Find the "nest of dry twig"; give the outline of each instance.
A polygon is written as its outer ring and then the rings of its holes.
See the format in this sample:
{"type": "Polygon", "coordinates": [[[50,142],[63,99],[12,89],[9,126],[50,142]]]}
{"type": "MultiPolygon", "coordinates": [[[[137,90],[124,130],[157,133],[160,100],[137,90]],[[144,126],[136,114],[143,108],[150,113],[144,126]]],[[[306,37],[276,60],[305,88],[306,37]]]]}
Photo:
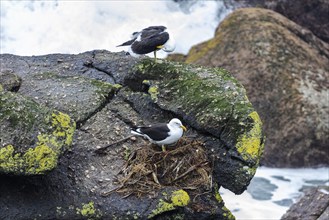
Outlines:
{"type": "Polygon", "coordinates": [[[203,143],[196,140],[190,140],[186,138],[182,138],[177,144],[173,150],[168,150],[165,152],[159,151],[159,147],[153,149],[152,145],[144,146],[133,152],[125,165],[118,175],[115,183],[119,186],[113,191],[124,194],[124,197],[134,194],[134,195],[141,196],[146,194],[151,195],[156,195],[161,188],[170,186],[188,190],[192,190],[198,193],[202,193],[211,189],[212,179],[212,163],[208,160],[207,155],[203,148],[203,143]]]}

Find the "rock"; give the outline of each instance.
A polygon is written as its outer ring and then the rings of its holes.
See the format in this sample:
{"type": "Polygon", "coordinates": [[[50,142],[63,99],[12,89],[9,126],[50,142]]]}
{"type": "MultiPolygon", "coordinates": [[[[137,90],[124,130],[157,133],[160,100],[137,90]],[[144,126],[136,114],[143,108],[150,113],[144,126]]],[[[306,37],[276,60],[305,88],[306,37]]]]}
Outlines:
{"type": "Polygon", "coordinates": [[[251,102],[260,114],[260,118],[264,121],[264,129],[267,139],[262,164],[269,166],[287,167],[315,166],[321,164],[328,165],[329,157],[327,153],[327,139],[328,123],[324,123],[329,113],[329,108],[327,100],[327,92],[329,85],[326,80],[329,76],[329,46],[314,36],[311,32],[288,20],[279,14],[269,10],[250,8],[237,10],[228,16],[219,26],[213,39],[193,47],[188,54],[186,62],[213,67],[222,67],[230,71],[245,87],[251,102]]]}
{"type": "Polygon", "coordinates": [[[71,145],[73,133],[75,129],[75,124],[66,114],[41,106],[33,101],[20,95],[9,92],[2,91],[0,94],[0,128],[1,132],[0,143],[0,173],[19,175],[30,175],[43,174],[52,170],[57,166],[58,160],[62,153],[66,149],[71,145]]]}
{"type": "Polygon", "coordinates": [[[21,78],[14,74],[9,72],[7,72],[3,71],[5,72],[0,72],[0,84],[2,85],[3,89],[8,91],[17,92],[19,90],[21,83],[21,78]]]}
{"type": "Polygon", "coordinates": [[[328,43],[329,43],[329,29],[328,31],[329,19],[328,13],[329,9],[329,2],[325,0],[301,0],[293,2],[288,0],[278,0],[272,1],[256,0],[252,0],[244,3],[246,7],[260,7],[270,9],[279,13],[303,27],[309,29],[315,35],[319,38],[328,43]]]}
{"type": "MultiPolygon", "coordinates": [[[[214,174],[215,178],[219,180],[221,185],[239,194],[245,190],[245,183],[250,181],[256,170],[262,150],[263,141],[263,135],[261,129],[261,122],[257,114],[252,108],[249,101],[246,97],[244,88],[227,72],[222,69],[209,69],[201,67],[192,67],[181,64],[171,64],[166,62],[155,65],[148,60],[144,60],[136,66],[136,72],[128,75],[125,80],[127,85],[136,91],[145,79],[150,81],[151,85],[157,92],[153,100],[162,110],[172,112],[187,122],[189,126],[205,134],[204,141],[208,150],[210,157],[216,158],[214,174]],[[230,152],[228,157],[224,149],[226,149],[230,152]],[[231,182],[232,177],[238,181],[231,182]]],[[[129,100],[134,104],[141,101],[141,99],[129,100]]],[[[152,94],[150,96],[152,100],[152,94]]]]}
{"type": "Polygon", "coordinates": [[[245,190],[253,176],[258,165],[264,142],[261,121],[246,96],[244,88],[226,70],[200,67],[160,60],[156,64],[152,59],[143,57],[138,59],[127,56],[123,53],[112,53],[105,51],[93,51],[75,55],[58,54],[33,57],[23,57],[5,54],[0,56],[1,69],[14,72],[24,80],[18,92],[20,96],[51,109],[61,110],[80,122],[74,135],[72,147],[61,156],[57,168],[42,177],[23,177],[0,176],[0,218],[13,219],[53,218],[68,219],[91,218],[144,219],[149,218],[170,219],[174,218],[187,219],[197,218],[235,219],[226,207],[218,192],[218,188],[223,186],[238,194],[245,190]],[[130,137],[130,126],[138,124],[151,124],[157,122],[166,122],[174,117],[179,117],[188,128],[190,137],[201,142],[212,169],[211,181],[208,190],[196,195],[194,189],[184,188],[174,185],[163,185],[152,194],[139,197],[133,193],[128,195],[119,193],[117,181],[118,177],[138,149],[149,143],[137,136],[133,141],[130,137]],[[102,148],[108,146],[102,155],[94,151],[102,148]],[[73,103],[82,103],[75,107],[73,103]]]}
{"type": "Polygon", "coordinates": [[[186,58],[186,55],[177,53],[172,53],[174,54],[168,54],[167,58],[166,59],[170,61],[183,62],[185,62],[186,58]]]}
{"type": "Polygon", "coordinates": [[[19,93],[29,96],[35,100],[39,100],[40,103],[47,105],[47,106],[68,114],[77,122],[78,126],[100,108],[102,108],[115,93],[119,86],[93,79],[77,76],[63,76],[48,72],[43,72],[45,73],[31,74],[28,79],[24,80],[24,85],[21,86],[19,93]]]}
{"type": "Polygon", "coordinates": [[[292,205],[286,213],[282,216],[281,220],[296,220],[300,219],[317,220],[323,220],[328,219],[329,215],[329,187],[322,187],[312,188],[307,191],[304,196],[301,197],[299,201],[292,205]]]}

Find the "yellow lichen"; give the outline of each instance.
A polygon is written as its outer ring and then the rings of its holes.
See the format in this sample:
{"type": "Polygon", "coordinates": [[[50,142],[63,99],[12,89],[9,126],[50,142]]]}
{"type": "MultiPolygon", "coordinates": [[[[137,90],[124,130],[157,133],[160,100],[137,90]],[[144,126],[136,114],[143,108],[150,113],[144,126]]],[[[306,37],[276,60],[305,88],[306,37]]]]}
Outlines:
{"type": "Polygon", "coordinates": [[[214,186],[215,199],[220,203],[224,201],[223,200],[219,193],[219,190],[217,182],[214,186]]]}
{"type": "Polygon", "coordinates": [[[13,172],[17,171],[22,166],[23,162],[24,162],[19,153],[15,154],[14,153],[14,148],[12,145],[8,145],[0,149],[0,169],[1,171],[6,173],[13,172]]]}
{"type": "Polygon", "coordinates": [[[99,210],[94,207],[94,202],[92,201],[86,204],[83,203],[81,209],[77,208],[76,207],[77,214],[79,214],[88,219],[97,219],[101,218],[101,214],[100,210],[99,210]]]}
{"type": "Polygon", "coordinates": [[[172,193],[171,200],[173,205],[176,206],[180,206],[180,207],[188,205],[189,201],[190,203],[190,198],[187,192],[183,190],[177,190],[172,193]]]}
{"type": "Polygon", "coordinates": [[[174,191],[171,196],[171,202],[167,202],[162,199],[160,199],[158,205],[156,209],[152,211],[152,213],[147,217],[150,218],[151,218],[164,212],[170,211],[176,209],[177,207],[181,207],[186,206],[189,204],[190,200],[190,198],[187,192],[183,190],[176,190],[178,191],[174,191]]]}
{"type": "Polygon", "coordinates": [[[55,130],[54,129],[53,135],[56,137],[66,137],[65,141],[64,143],[68,146],[70,146],[72,144],[73,138],[73,134],[75,130],[76,125],[75,122],[71,122],[71,121],[70,117],[66,114],[59,112],[56,113],[52,113],[52,125],[54,126],[55,130]]]}
{"type": "Polygon", "coordinates": [[[151,98],[154,102],[157,102],[158,98],[158,96],[159,92],[157,87],[155,86],[151,86],[150,88],[149,86],[148,93],[150,94],[151,98]]]}
{"type": "Polygon", "coordinates": [[[142,84],[149,85],[150,85],[150,81],[148,80],[144,80],[143,79],[142,84]]]}
{"type": "Polygon", "coordinates": [[[0,85],[0,92],[3,91],[3,88],[1,84],[0,85]]]}
{"type": "Polygon", "coordinates": [[[26,174],[41,174],[45,172],[53,169],[57,164],[57,155],[52,149],[45,145],[39,145],[34,148],[31,148],[26,152],[23,155],[19,153],[15,153],[15,149],[12,145],[8,145],[0,149],[0,170],[5,173],[14,172],[20,172],[24,169],[26,174]]]}
{"type": "Polygon", "coordinates": [[[223,216],[227,218],[226,219],[230,220],[234,220],[235,218],[234,216],[228,208],[227,210],[227,208],[224,204],[224,202],[219,192],[219,188],[217,183],[215,183],[214,186],[214,191],[216,200],[223,205],[222,208],[223,212],[223,216]]]}
{"type": "Polygon", "coordinates": [[[229,209],[228,210],[226,206],[223,206],[222,209],[224,211],[223,216],[227,218],[225,219],[231,220],[235,220],[236,219],[234,215],[233,215],[229,209]]]}
{"type": "Polygon", "coordinates": [[[253,127],[248,131],[239,137],[236,146],[238,151],[242,157],[243,159],[247,160],[251,159],[259,161],[258,160],[260,155],[262,151],[262,140],[261,142],[262,136],[262,123],[257,112],[253,110],[249,115],[253,120],[253,127]]]}
{"type": "Polygon", "coordinates": [[[32,174],[40,174],[53,169],[57,166],[57,159],[58,155],[50,148],[47,145],[43,144],[37,146],[33,149],[31,148],[25,153],[23,157],[27,165],[26,172],[32,174]]]}
{"type": "Polygon", "coordinates": [[[37,145],[40,145],[45,144],[49,146],[56,147],[56,148],[60,146],[60,144],[57,139],[57,137],[52,135],[53,134],[39,134],[37,137],[38,141],[37,145]]]}
{"type": "Polygon", "coordinates": [[[74,131],[75,129],[75,123],[71,121],[69,116],[60,112],[56,112],[51,115],[52,120],[46,119],[46,123],[50,123],[53,130],[49,133],[42,133],[37,136],[37,142],[35,146],[30,148],[24,153],[15,153],[15,149],[13,145],[8,145],[0,149],[0,171],[6,173],[19,173],[29,175],[42,174],[53,169],[57,166],[57,162],[58,156],[64,144],[67,146],[71,145],[74,131]]]}

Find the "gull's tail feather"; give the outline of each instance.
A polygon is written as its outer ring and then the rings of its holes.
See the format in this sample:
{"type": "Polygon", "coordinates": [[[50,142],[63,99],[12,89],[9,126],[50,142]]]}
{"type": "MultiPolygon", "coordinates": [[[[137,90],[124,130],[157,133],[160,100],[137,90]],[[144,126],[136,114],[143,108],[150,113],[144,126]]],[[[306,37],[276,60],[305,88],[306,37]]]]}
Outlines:
{"type": "Polygon", "coordinates": [[[131,134],[142,136],[144,136],[144,135],[140,130],[139,128],[132,128],[131,130],[131,134]]]}

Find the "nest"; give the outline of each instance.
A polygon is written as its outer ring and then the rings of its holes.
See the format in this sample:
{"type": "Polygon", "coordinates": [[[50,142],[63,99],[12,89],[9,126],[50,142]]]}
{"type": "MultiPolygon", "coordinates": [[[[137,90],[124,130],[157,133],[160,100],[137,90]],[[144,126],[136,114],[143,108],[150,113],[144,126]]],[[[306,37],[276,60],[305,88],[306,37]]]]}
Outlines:
{"type": "Polygon", "coordinates": [[[208,160],[207,155],[203,148],[203,143],[196,140],[190,140],[186,138],[182,138],[176,145],[173,150],[168,150],[165,152],[159,151],[160,147],[153,148],[152,145],[144,146],[138,149],[131,154],[126,164],[117,176],[117,178],[114,183],[119,186],[107,194],[116,191],[126,197],[133,194],[139,197],[146,194],[155,196],[160,189],[168,186],[193,191],[197,194],[210,190],[212,182],[212,163],[208,160]]]}

